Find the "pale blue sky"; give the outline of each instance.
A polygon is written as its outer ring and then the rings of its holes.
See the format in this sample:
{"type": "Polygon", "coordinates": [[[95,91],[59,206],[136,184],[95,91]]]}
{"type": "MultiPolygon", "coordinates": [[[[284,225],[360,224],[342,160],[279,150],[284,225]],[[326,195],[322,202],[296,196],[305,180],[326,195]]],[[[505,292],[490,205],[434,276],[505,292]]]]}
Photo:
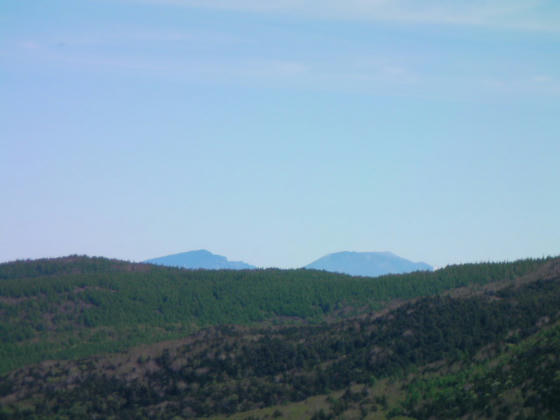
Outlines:
{"type": "Polygon", "coordinates": [[[556,1],[508,0],[487,1],[399,0],[305,1],[209,0],[0,1],[0,261],[78,253],[138,260],[200,248],[260,266],[298,267],[328,253],[343,250],[392,251],[404,257],[441,266],[450,263],[560,254],[560,164],[560,3],[556,1]]]}

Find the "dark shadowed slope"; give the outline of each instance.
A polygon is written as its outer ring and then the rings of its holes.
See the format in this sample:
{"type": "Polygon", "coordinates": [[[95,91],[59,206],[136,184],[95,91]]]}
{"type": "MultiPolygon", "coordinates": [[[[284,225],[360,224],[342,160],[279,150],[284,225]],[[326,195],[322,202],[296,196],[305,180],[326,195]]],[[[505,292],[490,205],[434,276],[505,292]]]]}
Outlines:
{"type": "Polygon", "coordinates": [[[387,274],[398,274],[419,271],[431,271],[433,268],[428,264],[421,262],[416,263],[405,259],[390,252],[352,252],[345,251],[327,255],[309,264],[304,268],[323,270],[348,274],[358,276],[379,276],[387,274]]]}
{"type": "Polygon", "coordinates": [[[198,250],[170,255],[152,259],[145,261],[147,263],[175,267],[179,267],[191,269],[233,269],[237,270],[242,269],[254,269],[256,267],[241,261],[230,261],[224,256],[214,254],[206,250],[198,250]]]}

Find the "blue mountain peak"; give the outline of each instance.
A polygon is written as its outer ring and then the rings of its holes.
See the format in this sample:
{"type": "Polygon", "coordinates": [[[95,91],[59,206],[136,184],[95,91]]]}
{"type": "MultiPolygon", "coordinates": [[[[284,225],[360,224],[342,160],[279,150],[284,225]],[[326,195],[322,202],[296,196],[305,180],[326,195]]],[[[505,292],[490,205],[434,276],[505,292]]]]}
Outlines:
{"type": "Polygon", "coordinates": [[[422,262],[413,262],[403,258],[389,251],[381,252],[363,252],[344,251],[330,254],[329,254],[309,264],[305,268],[322,270],[343,273],[358,276],[369,276],[373,277],[388,274],[397,274],[418,271],[430,271],[434,268],[427,264],[422,262]]]}
{"type": "Polygon", "coordinates": [[[144,262],[152,264],[193,269],[254,269],[256,267],[241,261],[230,261],[224,256],[214,254],[207,250],[201,249],[150,259],[144,262]]]}

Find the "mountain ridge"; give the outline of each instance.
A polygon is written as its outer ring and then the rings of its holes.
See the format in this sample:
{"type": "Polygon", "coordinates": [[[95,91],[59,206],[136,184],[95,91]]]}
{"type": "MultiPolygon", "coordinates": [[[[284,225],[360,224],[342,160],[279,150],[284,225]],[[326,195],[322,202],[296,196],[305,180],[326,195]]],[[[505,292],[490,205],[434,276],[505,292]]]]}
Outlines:
{"type": "Polygon", "coordinates": [[[144,263],[147,263],[172,267],[178,267],[190,269],[230,269],[234,270],[251,269],[255,269],[256,267],[242,261],[230,261],[224,256],[216,254],[204,249],[200,249],[154,258],[144,261],[144,263]]]}
{"type": "MultiPolygon", "coordinates": [[[[425,262],[414,262],[401,257],[390,251],[370,252],[341,251],[332,253],[319,258],[301,268],[321,270],[354,276],[375,277],[390,274],[402,274],[417,271],[433,271],[433,267],[425,262]]],[[[162,266],[190,269],[202,269],[213,270],[228,269],[233,270],[256,269],[257,267],[242,261],[230,261],[227,257],[213,253],[204,249],[200,249],[153,258],[143,261],[143,263],[154,264],[162,266]]]]}
{"type": "Polygon", "coordinates": [[[305,266],[306,269],[316,269],[347,274],[355,276],[372,276],[374,277],[389,274],[400,274],[418,271],[432,271],[433,267],[426,263],[422,262],[413,262],[397,255],[389,251],[374,252],[341,251],[326,255],[305,266]]]}

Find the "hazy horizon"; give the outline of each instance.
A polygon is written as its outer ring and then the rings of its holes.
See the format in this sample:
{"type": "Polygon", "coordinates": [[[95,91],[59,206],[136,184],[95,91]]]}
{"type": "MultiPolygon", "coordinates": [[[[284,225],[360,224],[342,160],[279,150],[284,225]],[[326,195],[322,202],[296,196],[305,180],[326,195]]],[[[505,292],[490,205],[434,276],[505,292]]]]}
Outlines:
{"type": "Polygon", "coordinates": [[[430,265],[434,271],[455,264],[461,264],[503,262],[512,262],[519,260],[530,258],[540,259],[539,258],[557,257],[557,254],[545,254],[538,256],[528,256],[512,259],[497,259],[493,260],[489,259],[483,260],[460,260],[439,266],[431,264],[429,261],[421,260],[411,260],[405,256],[389,251],[369,251],[341,250],[319,256],[302,265],[287,265],[280,267],[275,265],[261,266],[255,264],[242,258],[234,260],[226,255],[216,253],[211,250],[201,249],[197,249],[157,256],[142,260],[136,259],[130,259],[104,255],[80,254],[49,255],[30,258],[26,257],[3,261],[0,261],[0,264],[13,262],[19,260],[26,260],[60,258],[76,255],[80,256],[109,258],[126,261],[134,263],[146,263],[155,264],[152,260],[199,251],[209,251],[213,256],[225,257],[228,262],[233,263],[241,262],[252,265],[257,269],[266,269],[270,268],[287,269],[298,269],[305,268],[320,259],[330,256],[347,252],[352,253],[377,253],[381,254],[388,253],[398,257],[406,259],[413,263],[422,263],[430,265]]]}
{"type": "Polygon", "coordinates": [[[4,196],[0,209],[0,261],[84,254],[137,261],[200,248],[261,267],[300,267],[319,257],[338,251],[390,251],[412,261],[424,261],[438,268],[452,263],[511,260],[560,254],[560,197],[558,193],[560,142],[560,3],[507,0],[460,2],[396,0],[380,2],[278,1],[273,4],[246,0],[215,1],[181,0],[56,0],[45,2],[5,2],[0,8],[0,188],[4,196]]]}

